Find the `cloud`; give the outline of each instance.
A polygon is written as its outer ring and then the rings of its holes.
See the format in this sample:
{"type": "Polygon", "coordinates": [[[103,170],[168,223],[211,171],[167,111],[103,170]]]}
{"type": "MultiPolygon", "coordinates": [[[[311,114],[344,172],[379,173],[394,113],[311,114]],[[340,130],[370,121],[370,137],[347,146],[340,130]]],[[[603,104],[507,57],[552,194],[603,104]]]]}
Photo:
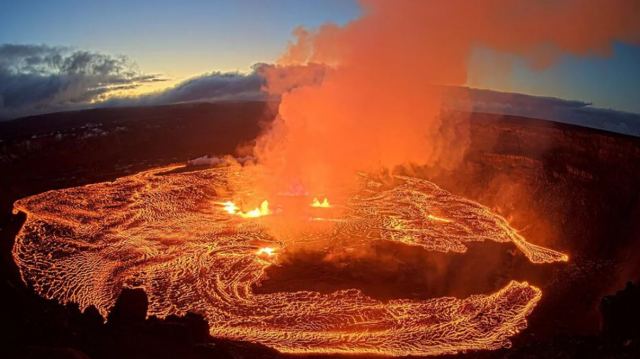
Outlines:
{"type": "MultiPolygon", "coordinates": [[[[189,102],[236,100],[278,100],[282,95],[296,88],[320,84],[333,70],[329,67],[319,64],[292,65],[256,64],[248,74],[213,72],[191,78],[164,90],[144,95],[127,97],[112,97],[110,92],[136,88],[145,83],[164,80],[161,76],[141,73],[132,61],[125,57],[44,45],[6,45],[0,45],[0,118],[13,118],[32,114],[79,109],[91,107],[149,106],[189,102]]],[[[456,110],[493,113],[538,118],[640,136],[640,115],[590,107],[589,103],[552,98],[448,86],[444,106],[456,110]]]]}
{"type": "Polygon", "coordinates": [[[173,87],[160,91],[137,96],[123,97],[116,97],[107,100],[100,105],[109,107],[118,106],[147,106],[191,102],[197,102],[223,100],[258,100],[265,99],[265,95],[262,91],[263,83],[262,77],[254,71],[248,74],[215,72],[209,73],[185,80],[173,87]]]}
{"type": "Polygon", "coordinates": [[[320,82],[326,67],[318,65],[290,66],[286,67],[261,63],[254,65],[248,74],[233,72],[212,72],[188,79],[172,87],[160,91],[134,96],[116,96],[117,91],[134,89],[146,83],[166,80],[162,76],[141,73],[129,58],[57,46],[0,44],[0,120],[42,113],[100,107],[139,106],[149,106],[191,102],[234,100],[258,100],[277,99],[280,94],[298,86],[320,82]],[[269,79],[270,87],[266,92],[266,79],[269,79]]]}
{"type": "Polygon", "coordinates": [[[58,47],[43,45],[27,45],[5,44],[0,46],[0,117],[9,118],[38,113],[66,110],[81,107],[95,101],[99,101],[107,94],[113,91],[135,88],[144,83],[164,80],[159,76],[144,74],[137,70],[135,64],[126,57],[72,49],[67,47],[58,47]]]}
{"type": "Polygon", "coordinates": [[[157,92],[138,96],[113,98],[102,103],[103,106],[145,106],[192,102],[231,100],[258,100],[277,99],[281,94],[299,86],[317,83],[321,80],[327,67],[321,65],[281,66],[271,64],[259,63],[252,67],[252,71],[247,74],[233,72],[229,73],[213,72],[185,80],[174,87],[157,92]],[[267,83],[269,87],[266,92],[267,83]]]}

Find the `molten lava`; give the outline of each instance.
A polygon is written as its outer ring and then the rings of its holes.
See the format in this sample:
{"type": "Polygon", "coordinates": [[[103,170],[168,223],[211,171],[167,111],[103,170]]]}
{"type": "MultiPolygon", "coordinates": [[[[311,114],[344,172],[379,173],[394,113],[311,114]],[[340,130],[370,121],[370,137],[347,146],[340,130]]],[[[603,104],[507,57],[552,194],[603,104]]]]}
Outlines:
{"type": "Polygon", "coordinates": [[[329,199],[325,197],[321,203],[317,198],[314,198],[311,205],[311,206],[317,208],[330,208],[331,206],[328,200],[329,199]]]}
{"type": "Polygon", "coordinates": [[[434,221],[444,222],[446,223],[450,223],[451,221],[445,218],[440,217],[430,214],[428,216],[427,214],[427,219],[434,221]]]}
{"type": "Polygon", "coordinates": [[[340,205],[344,210],[336,220],[304,224],[299,231],[275,237],[266,222],[278,219],[278,212],[260,221],[244,219],[270,213],[266,201],[256,210],[243,212],[234,204],[218,197],[220,193],[228,194],[244,180],[233,167],[223,167],[191,172],[166,173],[172,168],[156,169],[109,182],[46,192],[16,201],[15,210],[27,213],[27,220],[16,238],[13,255],[24,281],[41,295],[64,303],[75,302],[83,309],[93,305],[106,317],[123,287],[143,288],[149,297],[148,315],[163,317],[191,312],[200,313],[207,319],[212,336],[258,342],[284,352],[371,353],[398,355],[432,355],[479,349],[495,349],[508,346],[510,337],[526,327],[526,318],[541,298],[541,290],[527,283],[512,281],[495,293],[475,295],[462,299],[447,297],[424,300],[398,299],[380,302],[355,289],[341,290],[328,294],[306,291],[257,294],[251,289],[264,279],[265,269],[277,262],[276,252],[285,253],[292,244],[307,241],[324,241],[366,245],[375,240],[393,241],[441,252],[466,252],[466,243],[478,241],[511,242],[533,262],[542,263],[567,260],[564,254],[526,242],[504,219],[478,203],[455,196],[425,180],[407,177],[394,177],[393,184],[384,184],[370,177],[363,177],[362,186],[340,205]]]}
{"type": "Polygon", "coordinates": [[[264,247],[257,250],[256,254],[261,255],[265,255],[269,257],[274,256],[276,251],[275,248],[271,247],[264,247]]]}
{"type": "Polygon", "coordinates": [[[243,218],[255,218],[265,216],[271,213],[269,209],[269,202],[265,199],[258,208],[255,208],[249,211],[245,212],[239,210],[238,206],[231,201],[227,201],[221,204],[227,213],[239,216],[243,218]]]}

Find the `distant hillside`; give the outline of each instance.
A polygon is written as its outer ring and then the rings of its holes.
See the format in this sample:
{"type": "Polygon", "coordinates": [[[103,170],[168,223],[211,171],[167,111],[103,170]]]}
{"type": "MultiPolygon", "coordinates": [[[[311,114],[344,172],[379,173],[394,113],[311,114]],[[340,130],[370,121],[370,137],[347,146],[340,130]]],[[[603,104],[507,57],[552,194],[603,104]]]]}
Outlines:
{"type": "Polygon", "coordinates": [[[607,109],[592,107],[590,103],[580,101],[502,92],[488,90],[457,87],[450,87],[447,106],[455,109],[466,110],[473,112],[498,114],[525,117],[539,119],[591,128],[640,137],[640,114],[631,113],[607,109]]]}
{"type": "MultiPolygon", "coordinates": [[[[447,97],[445,103],[445,108],[457,110],[533,118],[597,129],[640,137],[640,114],[631,113],[608,109],[592,107],[590,103],[576,100],[568,100],[556,98],[461,87],[446,87],[447,97]]],[[[75,120],[83,121],[84,113],[94,113],[98,116],[128,116],[132,115],[157,116],[158,111],[185,109],[194,106],[205,106],[213,104],[187,98],[185,102],[179,104],[130,107],[120,107],[115,103],[102,104],[110,106],[98,109],[38,115],[14,119],[21,122],[25,120],[39,122],[48,129],[55,129],[60,122],[71,123],[75,120]]],[[[4,132],[16,128],[15,123],[5,127],[9,120],[0,118],[0,138],[6,137],[4,132]]],[[[259,102],[262,100],[238,100],[237,103],[259,102]]],[[[259,86],[254,90],[259,93],[259,86]]]]}
{"type": "Polygon", "coordinates": [[[106,108],[32,116],[0,123],[0,201],[5,199],[6,194],[13,191],[23,196],[22,188],[30,187],[38,191],[56,187],[55,183],[44,184],[54,179],[61,184],[69,182],[85,183],[137,171],[162,164],[180,162],[206,154],[226,154],[233,153],[237,145],[254,140],[261,129],[261,123],[273,119],[273,107],[265,102],[224,102],[129,108],[106,108]],[[102,173],[98,178],[95,173],[102,173]]]}

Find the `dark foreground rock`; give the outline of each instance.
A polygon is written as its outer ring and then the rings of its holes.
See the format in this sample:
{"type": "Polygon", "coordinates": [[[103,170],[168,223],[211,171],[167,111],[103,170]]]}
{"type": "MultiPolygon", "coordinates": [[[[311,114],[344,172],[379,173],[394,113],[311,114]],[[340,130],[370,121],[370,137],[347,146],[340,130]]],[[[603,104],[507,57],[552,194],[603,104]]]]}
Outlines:
{"type": "MultiPolygon", "coordinates": [[[[146,316],[148,302],[144,291],[136,289],[124,289],[105,323],[95,308],[90,307],[82,314],[74,304],[59,308],[60,312],[52,318],[46,318],[39,336],[30,339],[36,344],[26,343],[20,347],[15,347],[4,357],[27,358],[216,358],[273,358],[277,356],[277,352],[263,346],[254,344],[221,340],[210,337],[207,323],[202,316],[190,313],[182,317],[172,316],[162,319],[146,316]],[[48,335],[44,332],[52,331],[56,335],[48,335]]],[[[46,306],[56,307],[54,302],[41,303],[46,306]]]]}

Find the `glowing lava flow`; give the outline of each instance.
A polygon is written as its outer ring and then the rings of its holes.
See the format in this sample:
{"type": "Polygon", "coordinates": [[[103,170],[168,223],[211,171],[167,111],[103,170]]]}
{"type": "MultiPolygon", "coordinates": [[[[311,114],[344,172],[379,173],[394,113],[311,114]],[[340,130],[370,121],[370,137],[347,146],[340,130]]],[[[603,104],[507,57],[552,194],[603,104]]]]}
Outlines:
{"type": "Polygon", "coordinates": [[[273,247],[264,247],[257,250],[259,251],[255,252],[259,255],[274,256],[276,251],[273,247]]]}
{"type": "Polygon", "coordinates": [[[331,206],[328,200],[329,199],[325,197],[322,202],[320,201],[316,198],[314,198],[311,205],[312,207],[321,208],[330,208],[331,206]]]}
{"type": "Polygon", "coordinates": [[[270,214],[269,205],[268,201],[264,200],[259,207],[246,212],[240,211],[238,207],[231,201],[227,201],[221,204],[227,213],[237,215],[243,218],[256,218],[268,215],[270,214]]]}
{"type": "MultiPolygon", "coordinates": [[[[277,259],[276,252],[286,251],[287,238],[272,238],[263,222],[270,217],[245,220],[237,207],[226,204],[217,195],[217,189],[231,189],[229,181],[241,181],[232,168],[221,168],[169,175],[165,167],[109,182],[47,192],[16,201],[15,210],[27,213],[27,220],[16,239],[13,254],[24,281],[42,296],[63,302],[77,302],[82,309],[94,304],[105,317],[123,287],[143,288],[149,297],[149,314],[161,317],[195,312],[204,315],[214,336],[261,343],[285,352],[372,353],[399,355],[433,355],[476,349],[495,349],[510,345],[509,338],[526,326],[526,318],[541,297],[541,291],[525,282],[512,281],[495,293],[459,299],[448,297],[425,300],[400,299],[383,302],[369,297],[354,289],[325,294],[307,291],[255,294],[251,288],[263,280],[265,270],[277,259]]],[[[528,243],[511,228],[505,220],[477,203],[452,195],[428,181],[397,176],[394,186],[385,186],[371,179],[363,179],[363,188],[344,204],[346,211],[340,221],[332,222],[324,236],[329,241],[354,241],[389,240],[423,247],[431,250],[464,252],[469,241],[513,242],[532,262],[549,262],[567,259],[563,254],[528,243]],[[432,212],[445,220],[428,219],[432,212]]],[[[257,213],[269,212],[267,203],[257,213]]]]}

